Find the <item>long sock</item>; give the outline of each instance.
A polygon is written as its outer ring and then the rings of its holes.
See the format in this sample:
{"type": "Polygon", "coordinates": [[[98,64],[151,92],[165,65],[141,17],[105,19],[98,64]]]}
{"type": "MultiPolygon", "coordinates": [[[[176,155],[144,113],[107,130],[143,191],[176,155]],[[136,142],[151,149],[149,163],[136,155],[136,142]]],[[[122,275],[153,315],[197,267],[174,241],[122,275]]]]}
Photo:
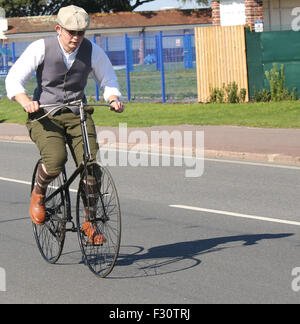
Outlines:
{"type": "Polygon", "coordinates": [[[35,192],[38,194],[45,195],[48,185],[59,175],[57,174],[48,174],[45,169],[42,163],[40,164],[39,164],[37,172],[37,182],[35,188],[35,192]]]}
{"type": "Polygon", "coordinates": [[[94,181],[96,180],[88,180],[87,185],[84,186],[85,188],[84,192],[82,192],[82,196],[83,204],[85,208],[86,212],[86,222],[89,218],[92,219],[96,217],[97,208],[97,204],[99,199],[99,193],[98,184],[94,181]]]}

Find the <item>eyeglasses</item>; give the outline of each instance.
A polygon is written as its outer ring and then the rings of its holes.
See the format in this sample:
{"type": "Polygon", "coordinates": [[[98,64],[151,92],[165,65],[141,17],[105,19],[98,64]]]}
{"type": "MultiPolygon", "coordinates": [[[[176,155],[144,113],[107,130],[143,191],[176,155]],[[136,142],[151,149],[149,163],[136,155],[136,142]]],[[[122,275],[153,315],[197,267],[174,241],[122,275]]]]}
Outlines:
{"type": "Polygon", "coordinates": [[[85,32],[86,31],[80,31],[68,30],[64,28],[62,29],[65,30],[70,36],[75,37],[73,36],[77,36],[81,37],[84,36],[85,32]]]}

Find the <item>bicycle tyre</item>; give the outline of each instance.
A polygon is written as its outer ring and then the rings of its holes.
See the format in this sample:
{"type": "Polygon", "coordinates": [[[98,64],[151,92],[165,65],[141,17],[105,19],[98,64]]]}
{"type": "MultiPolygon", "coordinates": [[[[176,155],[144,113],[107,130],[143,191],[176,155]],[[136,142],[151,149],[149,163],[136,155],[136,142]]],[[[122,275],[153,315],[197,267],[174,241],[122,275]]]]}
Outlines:
{"type": "Polygon", "coordinates": [[[104,278],[110,274],[114,267],[118,257],[121,239],[121,214],[119,200],[115,184],[109,170],[97,163],[93,163],[88,165],[81,178],[77,195],[76,212],[77,234],[84,261],[89,268],[97,277],[104,278]],[[97,232],[103,234],[106,240],[102,245],[98,245],[90,243],[89,239],[82,230],[82,224],[87,220],[87,216],[97,232]],[[91,213],[91,206],[84,206],[83,197],[87,197],[87,174],[93,178],[96,184],[98,195],[98,200],[94,205],[91,213]],[[94,216],[90,215],[94,212],[94,216]]]}
{"type": "MultiPolygon", "coordinates": [[[[65,232],[66,224],[64,220],[66,213],[66,207],[65,198],[62,192],[55,196],[50,200],[46,202],[45,206],[46,212],[46,219],[44,225],[37,225],[32,222],[34,236],[40,253],[45,261],[52,264],[56,263],[60,257],[64,246],[65,238],[65,232]]],[[[47,198],[53,191],[63,183],[62,175],[59,175],[56,179],[51,182],[48,186],[45,197],[47,198]]],[[[32,180],[31,193],[36,183],[37,171],[38,167],[42,160],[39,160],[36,165],[34,170],[32,180]]]]}

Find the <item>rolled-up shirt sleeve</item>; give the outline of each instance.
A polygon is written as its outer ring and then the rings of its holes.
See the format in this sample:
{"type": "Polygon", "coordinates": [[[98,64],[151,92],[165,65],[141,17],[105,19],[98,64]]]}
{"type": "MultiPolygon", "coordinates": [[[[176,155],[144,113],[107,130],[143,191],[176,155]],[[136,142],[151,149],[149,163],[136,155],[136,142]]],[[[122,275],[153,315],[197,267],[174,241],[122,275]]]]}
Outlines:
{"type": "Polygon", "coordinates": [[[11,68],[6,78],[5,83],[7,95],[8,99],[13,99],[18,94],[22,93],[26,93],[25,86],[28,80],[32,77],[34,73],[37,69],[39,65],[43,62],[45,53],[45,44],[43,38],[30,44],[14,64],[11,68]]]}
{"type": "Polygon", "coordinates": [[[108,101],[110,96],[115,95],[119,97],[122,101],[122,96],[120,92],[118,80],[115,72],[111,63],[109,59],[101,47],[93,43],[92,60],[92,75],[94,79],[98,85],[103,91],[104,101],[108,101]]]}

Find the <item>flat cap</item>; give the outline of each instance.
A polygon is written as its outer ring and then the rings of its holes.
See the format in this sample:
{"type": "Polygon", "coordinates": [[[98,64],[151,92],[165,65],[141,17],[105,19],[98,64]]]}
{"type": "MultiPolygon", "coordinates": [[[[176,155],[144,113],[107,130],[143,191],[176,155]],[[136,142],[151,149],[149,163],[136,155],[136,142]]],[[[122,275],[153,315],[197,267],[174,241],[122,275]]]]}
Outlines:
{"type": "Polygon", "coordinates": [[[64,28],[68,30],[81,31],[85,31],[88,27],[90,22],[89,17],[86,11],[82,8],[72,5],[66,7],[62,7],[59,11],[57,17],[57,23],[64,28]]]}

